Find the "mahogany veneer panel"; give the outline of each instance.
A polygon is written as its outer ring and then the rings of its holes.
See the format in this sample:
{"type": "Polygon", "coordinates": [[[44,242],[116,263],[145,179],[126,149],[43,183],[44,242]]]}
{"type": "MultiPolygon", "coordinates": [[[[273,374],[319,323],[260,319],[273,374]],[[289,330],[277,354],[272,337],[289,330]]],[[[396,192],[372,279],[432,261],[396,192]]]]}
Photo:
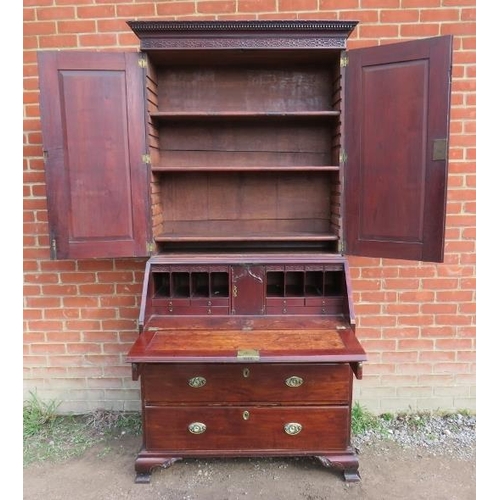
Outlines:
{"type": "Polygon", "coordinates": [[[231,364],[213,364],[192,363],[188,364],[144,364],[141,372],[142,382],[141,389],[145,405],[160,405],[180,403],[212,402],[217,401],[221,403],[236,402],[259,402],[271,404],[279,401],[284,404],[292,402],[306,404],[320,403],[339,404],[348,404],[350,397],[350,376],[351,368],[346,364],[231,364]],[[289,387],[285,381],[291,377],[301,377],[303,381],[299,387],[289,387]],[[198,387],[191,387],[188,382],[195,377],[203,377],[206,381],[205,385],[198,387]]]}
{"type": "Polygon", "coordinates": [[[339,330],[311,329],[304,330],[282,329],[277,325],[275,329],[251,330],[185,329],[172,327],[172,330],[147,330],[143,332],[129,352],[127,360],[133,362],[145,362],[176,361],[196,362],[201,360],[213,362],[220,361],[239,363],[247,361],[254,362],[304,362],[317,361],[330,362],[362,361],[366,359],[366,355],[351,329],[339,325],[339,330]],[[249,360],[245,351],[258,351],[258,358],[251,356],[249,360]]]}
{"type": "Polygon", "coordinates": [[[194,350],[202,349],[206,352],[213,351],[213,352],[236,351],[243,349],[258,349],[263,352],[269,352],[290,350],[290,346],[299,351],[310,349],[334,350],[345,348],[340,336],[336,331],[314,330],[308,330],[307,332],[282,330],[244,332],[228,330],[220,333],[211,331],[197,331],[189,333],[189,346],[184,345],[184,340],[181,335],[174,336],[167,332],[157,333],[150,343],[151,350],[164,350],[174,354],[181,354],[194,350]]]}
{"type": "Polygon", "coordinates": [[[180,453],[193,450],[214,451],[220,452],[244,449],[248,451],[259,450],[272,450],[276,453],[285,450],[300,450],[318,453],[347,449],[349,438],[350,413],[348,406],[341,407],[327,406],[316,407],[312,406],[300,407],[301,406],[257,407],[250,406],[212,407],[204,405],[191,407],[178,406],[168,407],[154,407],[146,406],[144,410],[145,434],[145,444],[148,450],[176,450],[180,453]],[[298,435],[288,435],[284,430],[284,425],[295,421],[302,425],[302,429],[298,435]],[[188,425],[194,422],[203,422],[207,429],[203,434],[196,435],[189,432],[188,425]],[[246,421],[242,415],[246,410],[250,414],[246,421]]]}
{"type": "Polygon", "coordinates": [[[452,37],[447,36],[351,51],[346,89],[346,103],[350,112],[345,114],[346,128],[357,133],[347,135],[346,147],[349,155],[349,167],[346,171],[346,236],[350,254],[443,262],[446,199],[447,167],[452,37]],[[442,151],[435,150],[436,141],[443,144],[442,151]]]}
{"type": "Polygon", "coordinates": [[[138,64],[138,54],[78,52],[74,51],[39,52],[40,90],[49,219],[51,258],[64,259],[144,256],[148,255],[145,242],[149,235],[149,203],[146,196],[149,177],[146,168],[137,168],[145,149],[144,128],[145,107],[142,98],[142,74],[138,64]]]}

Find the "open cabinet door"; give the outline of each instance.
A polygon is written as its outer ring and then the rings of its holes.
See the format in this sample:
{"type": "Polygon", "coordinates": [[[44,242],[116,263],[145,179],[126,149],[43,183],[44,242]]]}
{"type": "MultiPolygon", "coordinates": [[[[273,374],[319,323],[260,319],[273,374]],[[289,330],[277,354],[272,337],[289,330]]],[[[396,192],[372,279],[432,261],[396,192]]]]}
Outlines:
{"type": "Polygon", "coordinates": [[[360,49],[349,51],[346,70],[345,163],[344,218],[346,254],[439,262],[443,262],[446,206],[447,167],[451,74],[452,36],[440,37],[360,49]]]}
{"type": "Polygon", "coordinates": [[[143,163],[145,147],[144,69],[139,66],[139,53],[108,53],[65,51],[39,52],[40,103],[47,192],[51,255],[52,259],[146,256],[149,225],[149,181],[148,166],[143,163]]]}

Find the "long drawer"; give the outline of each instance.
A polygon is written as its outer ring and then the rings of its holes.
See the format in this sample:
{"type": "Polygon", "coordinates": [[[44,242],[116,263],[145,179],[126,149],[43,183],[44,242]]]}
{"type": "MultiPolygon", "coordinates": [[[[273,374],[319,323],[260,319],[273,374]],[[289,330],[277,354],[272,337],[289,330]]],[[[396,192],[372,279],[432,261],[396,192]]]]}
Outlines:
{"type": "Polygon", "coordinates": [[[276,407],[238,406],[182,406],[178,407],[148,407],[144,408],[145,434],[145,446],[148,451],[173,450],[180,451],[231,451],[300,450],[313,453],[325,452],[345,449],[348,445],[349,435],[349,408],[345,406],[330,407],[326,406],[299,407],[287,406],[276,407]]]}
{"type": "Polygon", "coordinates": [[[344,363],[335,364],[196,364],[144,364],[141,372],[142,384],[142,395],[144,403],[161,405],[179,403],[216,402],[220,404],[254,402],[289,404],[295,403],[308,404],[318,403],[335,404],[348,404],[350,400],[352,375],[349,365],[344,363]]]}

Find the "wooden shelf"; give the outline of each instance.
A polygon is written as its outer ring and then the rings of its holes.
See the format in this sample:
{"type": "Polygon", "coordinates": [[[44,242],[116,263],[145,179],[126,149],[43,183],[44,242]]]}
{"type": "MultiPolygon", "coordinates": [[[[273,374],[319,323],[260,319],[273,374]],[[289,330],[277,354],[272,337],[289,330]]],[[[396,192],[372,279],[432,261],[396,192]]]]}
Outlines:
{"type": "Polygon", "coordinates": [[[267,120],[280,119],[322,120],[329,119],[340,116],[340,111],[329,110],[327,111],[302,111],[292,112],[270,111],[261,112],[233,111],[206,111],[186,112],[182,111],[156,112],[150,112],[150,117],[155,120],[162,121],[188,121],[193,119],[206,121],[231,120],[258,120],[263,119],[267,120]]]}
{"type": "MultiPolygon", "coordinates": [[[[267,139],[263,140],[257,135],[253,136],[254,140],[248,144],[234,136],[228,139],[228,144],[233,143],[234,149],[217,150],[206,137],[197,134],[193,140],[198,149],[187,149],[187,143],[184,149],[175,149],[175,136],[170,138],[170,143],[165,145],[165,149],[160,150],[152,166],[153,170],[162,171],[177,171],[198,169],[210,171],[214,168],[228,171],[232,170],[249,171],[264,170],[268,171],[295,170],[301,169],[327,171],[339,169],[334,164],[334,155],[327,148],[326,141],[310,141],[303,136],[293,143],[296,150],[281,151],[273,151],[274,143],[267,139]]],[[[275,143],[279,143],[276,136],[275,143]]],[[[281,134],[282,138],[287,134],[281,134]]]]}
{"type": "Polygon", "coordinates": [[[222,165],[216,166],[197,165],[185,166],[180,165],[164,166],[157,165],[159,166],[152,166],[151,170],[158,173],[179,172],[233,172],[237,171],[248,172],[279,172],[283,171],[310,172],[320,172],[339,171],[340,167],[335,165],[319,166],[247,166],[243,165],[227,166],[222,165]]]}
{"type": "Polygon", "coordinates": [[[335,241],[339,239],[338,236],[330,234],[300,233],[284,233],[271,235],[253,234],[240,234],[212,235],[188,234],[163,234],[155,237],[155,242],[198,242],[221,241],[260,241],[264,242],[291,241],[335,241]]]}
{"type": "MultiPolygon", "coordinates": [[[[292,224],[288,221],[278,221],[274,220],[260,221],[261,231],[251,230],[252,224],[245,225],[246,221],[234,220],[226,220],[222,221],[187,221],[171,222],[164,227],[165,231],[154,238],[158,242],[199,242],[222,241],[264,241],[268,242],[277,241],[337,241],[339,237],[329,232],[313,231],[305,231],[297,229],[288,229],[292,224]]],[[[305,221],[300,221],[300,225],[305,225],[305,221]]]]}

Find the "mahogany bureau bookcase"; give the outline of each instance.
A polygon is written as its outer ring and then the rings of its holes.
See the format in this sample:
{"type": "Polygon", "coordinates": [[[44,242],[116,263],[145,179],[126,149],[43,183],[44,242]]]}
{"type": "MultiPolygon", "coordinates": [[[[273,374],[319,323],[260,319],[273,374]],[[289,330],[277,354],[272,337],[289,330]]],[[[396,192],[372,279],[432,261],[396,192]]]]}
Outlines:
{"type": "Polygon", "coordinates": [[[40,95],[52,259],[147,257],[136,342],[127,354],[134,380],[140,380],[144,442],[135,462],[136,482],[149,482],[152,471],[186,457],[315,456],[324,464],[342,470],[346,481],[359,481],[358,459],[350,443],[353,375],[360,379],[366,354],[357,339],[347,254],[440,262],[443,258],[452,39],[448,36],[346,51],[347,40],[357,21],[129,21],[129,25],[140,41],[139,52],[48,51],[39,53],[40,95]]]}

